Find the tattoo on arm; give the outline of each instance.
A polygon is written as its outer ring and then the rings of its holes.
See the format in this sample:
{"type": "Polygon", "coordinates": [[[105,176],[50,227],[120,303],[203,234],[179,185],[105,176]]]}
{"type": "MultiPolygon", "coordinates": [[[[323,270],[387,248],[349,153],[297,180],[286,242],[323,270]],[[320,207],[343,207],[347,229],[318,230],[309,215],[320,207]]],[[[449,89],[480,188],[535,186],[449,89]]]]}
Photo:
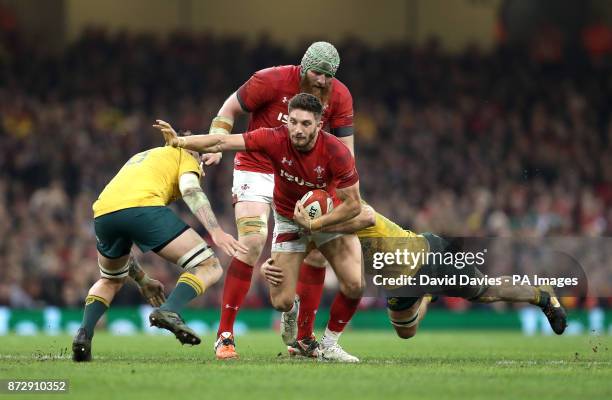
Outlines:
{"type": "Polygon", "coordinates": [[[189,207],[192,212],[200,221],[209,232],[220,227],[207,197],[201,188],[190,188],[183,196],[184,201],[189,207]]]}

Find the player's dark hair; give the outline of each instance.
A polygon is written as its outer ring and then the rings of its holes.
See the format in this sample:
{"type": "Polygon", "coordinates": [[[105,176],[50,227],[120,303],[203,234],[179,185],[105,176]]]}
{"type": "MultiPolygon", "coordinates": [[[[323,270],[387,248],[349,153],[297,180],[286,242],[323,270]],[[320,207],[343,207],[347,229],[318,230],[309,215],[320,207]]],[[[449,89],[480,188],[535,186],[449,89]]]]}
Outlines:
{"type": "Polygon", "coordinates": [[[299,93],[292,98],[289,102],[288,109],[289,113],[294,109],[298,109],[311,112],[314,114],[316,119],[320,119],[322,115],[323,110],[323,106],[319,99],[315,96],[307,93],[299,93]]]}

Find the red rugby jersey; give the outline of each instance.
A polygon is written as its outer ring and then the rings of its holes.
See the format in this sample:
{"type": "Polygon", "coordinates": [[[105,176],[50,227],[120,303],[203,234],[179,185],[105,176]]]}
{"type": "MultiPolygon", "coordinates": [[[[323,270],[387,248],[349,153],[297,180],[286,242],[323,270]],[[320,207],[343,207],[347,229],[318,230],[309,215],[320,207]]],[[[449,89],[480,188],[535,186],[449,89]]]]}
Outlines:
{"type": "Polygon", "coordinates": [[[359,177],[355,167],[355,161],[348,148],[336,137],[321,130],[318,135],[314,148],[307,152],[302,152],[295,149],[291,143],[287,127],[283,125],[276,128],[262,128],[243,134],[247,151],[251,154],[258,152],[267,157],[271,163],[275,177],[273,199],[274,207],[279,214],[292,220],[296,202],[312,189],[319,188],[327,191],[333,197],[335,205],[339,203],[334,189],[348,187],[358,182],[359,177]]]}
{"type": "MultiPolygon", "coordinates": [[[[237,94],[238,99],[243,109],[250,113],[248,132],[260,128],[273,128],[286,124],[288,116],[288,103],[291,98],[300,92],[300,66],[287,65],[268,68],[258,71],[238,89],[237,94]]],[[[349,90],[343,83],[334,78],[328,103],[325,107],[322,118],[324,128],[337,137],[353,135],[353,101],[349,90]]],[[[234,168],[240,170],[267,173],[273,173],[272,164],[263,153],[255,152],[238,152],[235,157],[234,168]]]]}

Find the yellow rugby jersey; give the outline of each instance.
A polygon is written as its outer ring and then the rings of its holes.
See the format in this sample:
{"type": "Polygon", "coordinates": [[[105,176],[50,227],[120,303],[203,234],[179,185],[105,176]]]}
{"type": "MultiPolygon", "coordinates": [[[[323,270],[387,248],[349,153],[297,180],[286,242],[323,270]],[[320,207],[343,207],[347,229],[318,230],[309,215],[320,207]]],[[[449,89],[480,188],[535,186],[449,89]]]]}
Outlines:
{"type": "Polygon", "coordinates": [[[93,205],[94,218],[116,211],[132,207],[155,206],[164,206],[180,198],[181,194],[179,188],[179,177],[185,173],[192,172],[201,177],[201,172],[198,162],[190,153],[183,149],[166,146],[151,149],[132,156],[110,182],[106,186],[93,205]]]}
{"type": "MultiPolygon", "coordinates": [[[[381,272],[387,277],[395,277],[401,274],[408,275],[413,275],[419,270],[423,263],[424,259],[424,254],[429,251],[429,243],[425,237],[409,230],[405,230],[395,223],[384,216],[376,212],[375,217],[376,222],[374,226],[366,228],[356,232],[356,234],[360,240],[364,256],[364,260],[372,260],[375,253],[396,253],[397,251],[423,254],[416,265],[396,265],[386,268],[381,272]]],[[[366,270],[371,271],[371,266],[366,264],[366,270]]]]}
{"type": "Polygon", "coordinates": [[[406,237],[423,237],[409,230],[405,230],[395,223],[377,212],[375,212],[375,225],[361,230],[355,233],[360,238],[374,238],[385,237],[389,238],[406,237]]]}

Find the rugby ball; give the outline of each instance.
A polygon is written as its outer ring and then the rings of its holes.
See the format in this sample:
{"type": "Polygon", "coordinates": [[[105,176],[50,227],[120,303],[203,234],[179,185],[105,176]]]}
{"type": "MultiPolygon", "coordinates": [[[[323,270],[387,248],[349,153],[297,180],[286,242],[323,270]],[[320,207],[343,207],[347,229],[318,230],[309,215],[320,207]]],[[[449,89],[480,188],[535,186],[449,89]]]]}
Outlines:
{"type": "Polygon", "coordinates": [[[333,207],[333,202],[331,196],[325,191],[320,189],[316,189],[306,193],[300,200],[302,205],[311,219],[315,219],[319,217],[332,211],[333,207]]]}

